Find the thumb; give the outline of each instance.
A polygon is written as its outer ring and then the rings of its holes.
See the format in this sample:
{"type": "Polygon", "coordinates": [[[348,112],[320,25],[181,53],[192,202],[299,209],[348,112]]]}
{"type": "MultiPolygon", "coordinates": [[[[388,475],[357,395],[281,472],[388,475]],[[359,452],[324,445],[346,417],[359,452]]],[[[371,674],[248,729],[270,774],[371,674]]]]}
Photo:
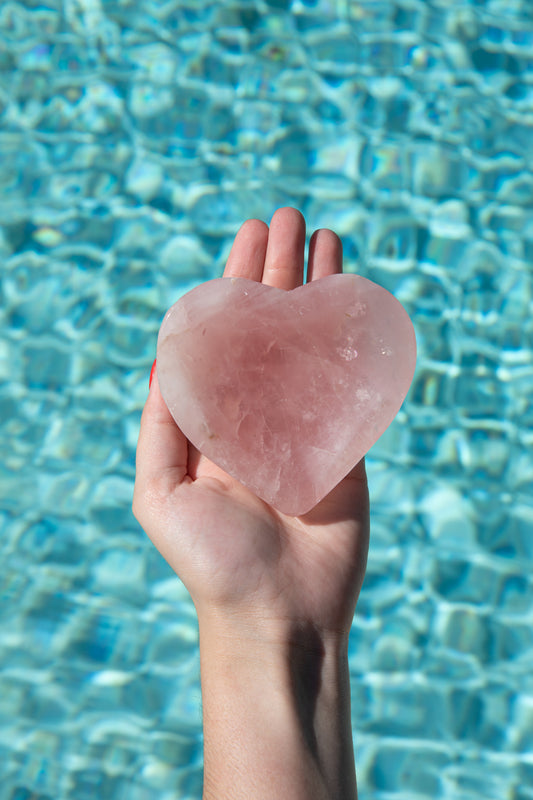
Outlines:
{"type": "Polygon", "coordinates": [[[188,441],[175,422],[168,409],[160,392],[156,369],[152,368],[152,376],[149,394],[142,414],[136,459],[136,474],[133,504],[133,511],[141,526],[149,505],[153,511],[154,503],[160,505],[173,490],[183,482],[187,475],[188,453],[188,441]]]}

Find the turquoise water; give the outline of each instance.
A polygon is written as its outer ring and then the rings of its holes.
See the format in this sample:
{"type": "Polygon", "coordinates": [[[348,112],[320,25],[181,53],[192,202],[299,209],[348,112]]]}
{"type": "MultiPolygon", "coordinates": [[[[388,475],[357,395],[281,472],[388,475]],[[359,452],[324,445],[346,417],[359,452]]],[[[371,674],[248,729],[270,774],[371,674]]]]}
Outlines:
{"type": "Polygon", "coordinates": [[[234,233],[246,217],[268,218],[282,204],[301,208],[310,228],[333,227],[343,238],[347,269],[366,275],[395,293],[409,311],[416,328],[420,354],[414,384],[399,416],[368,457],[372,499],[372,541],[368,572],[353,630],[350,654],[356,755],[361,800],[531,800],[533,796],[533,350],[533,5],[526,0],[399,2],[332,0],[225,0],[5,0],[0,6],[0,593],[0,800],[198,800],[201,795],[201,719],[195,615],[184,589],[139,529],[130,512],[136,440],[161,315],[184,291],[221,273],[234,233]]]}

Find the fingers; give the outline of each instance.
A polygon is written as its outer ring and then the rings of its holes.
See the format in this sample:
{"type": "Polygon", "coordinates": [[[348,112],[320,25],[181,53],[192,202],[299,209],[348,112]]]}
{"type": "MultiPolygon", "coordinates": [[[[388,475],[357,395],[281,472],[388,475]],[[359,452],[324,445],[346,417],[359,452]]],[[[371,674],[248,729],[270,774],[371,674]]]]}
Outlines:
{"type": "Polygon", "coordinates": [[[138,520],[142,523],[147,501],[167,496],[183,481],[187,474],[188,445],[187,440],[174,421],[161,395],[157,378],[157,370],[154,370],[150,391],[142,416],[137,451],[133,511],[138,520]]]}
{"type": "MultiPolygon", "coordinates": [[[[269,227],[262,221],[255,219],[247,220],[240,228],[235,238],[224,272],[224,277],[243,277],[287,290],[294,288],[303,283],[305,242],[305,221],[301,213],[295,208],[286,207],[277,210],[274,214],[269,227]]],[[[309,245],[308,281],[342,272],[342,243],[338,236],[330,229],[322,229],[314,232],[309,245]]]]}
{"type": "Polygon", "coordinates": [[[273,287],[289,290],[301,285],[303,281],[305,241],[305,222],[301,213],[293,208],[280,208],[274,214],[270,224],[267,247],[262,278],[262,282],[273,287]]]}
{"type": "Polygon", "coordinates": [[[330,275],[342,272],[342,262],[343,256],[341,239],[334,232],[328,229],[321,229],[314,232],[309,243],[308,271],[307,278],[308,281],[315,280],[330,275]]]}
{"type": "Polygon", "coordinates": [[[255,219],[250,219],[245,222],[238,231],[232,246],[224,272],[224,277],[242,277],[261,282],[269,234],[268,226],[262,221],[255,219]]]}

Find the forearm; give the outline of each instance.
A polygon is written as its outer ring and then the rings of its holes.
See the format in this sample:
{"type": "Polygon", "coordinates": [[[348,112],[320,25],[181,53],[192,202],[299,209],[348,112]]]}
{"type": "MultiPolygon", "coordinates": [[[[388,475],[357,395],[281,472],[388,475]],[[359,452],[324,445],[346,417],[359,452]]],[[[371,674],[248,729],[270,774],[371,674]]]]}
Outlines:
{"type": "Polygon", "coordinates": [[[320,635],[309,626],[270,629],[268,636],[243,631],[240,626],[217,620],[207,622],[200,620],[200,642],[204,728],[204,800],[278,800],[285,797],[294,800],[355,800],[356,792],[351,729],[350,699],[346,641],[320,635]]]}

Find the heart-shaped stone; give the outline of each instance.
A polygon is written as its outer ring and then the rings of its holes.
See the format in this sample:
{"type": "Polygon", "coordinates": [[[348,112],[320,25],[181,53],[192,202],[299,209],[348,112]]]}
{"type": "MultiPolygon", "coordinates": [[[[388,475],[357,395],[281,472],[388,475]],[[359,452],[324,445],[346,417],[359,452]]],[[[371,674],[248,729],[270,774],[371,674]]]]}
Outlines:
{"type": "Polygon", "coordinates": [[[191,442],[207,457],[279,511],[298,516],[313,508],[358,462],[394,419],[410,386],[415,367],[416,344],[413,326],[404,308],[387,290],[357,275],[330,275],[286,292],[245,278],[222,278],[209,281],[186,294],[167,312],[160,330],[157,349],[157,370],[162,395],[175,421],[191,442]]]}

